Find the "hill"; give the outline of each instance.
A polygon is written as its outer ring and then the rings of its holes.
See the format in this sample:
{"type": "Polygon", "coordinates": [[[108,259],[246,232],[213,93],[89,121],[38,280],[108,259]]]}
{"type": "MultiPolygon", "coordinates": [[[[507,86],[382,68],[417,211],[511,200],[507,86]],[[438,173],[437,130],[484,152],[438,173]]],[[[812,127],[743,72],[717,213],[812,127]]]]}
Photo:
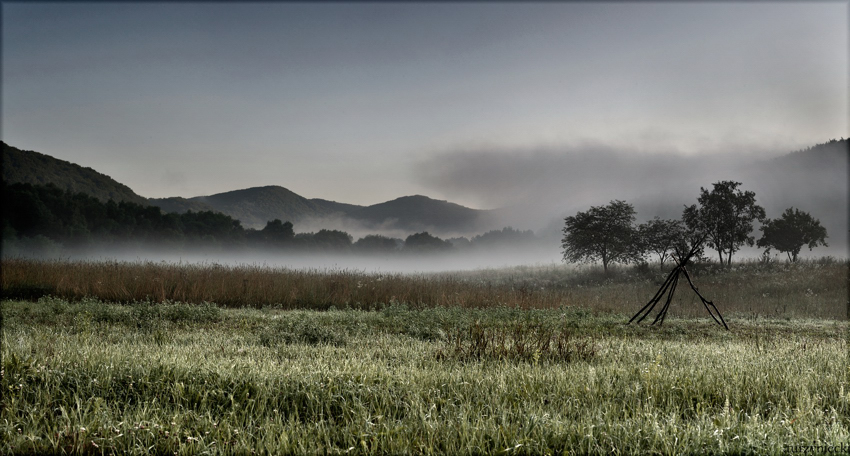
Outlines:
{"type": "Polygon", "coordinates": [[[161,208],[163,212],[184,213],[188,211],[198,212],[207,211],[220,212],[206,203],[191,200],[181,197],[170,197],[166,198],[151,198],[148,200],[150,204],[161,208]]]}
{"type": "Polygon", "coordinates": [[[82,192],[95,197],[104,202],[110,200],[131,202],[143,205],[149,205],[148,200],[137,194],[127,186],[116,181],[110,177],[95,170],[37,152],[28,150],[22,150],[2,142],[2,177],[5,184],[26,183],[37,185],[44,185],[51,183],[63,190],[68,190],[74,193],[82,192]]]}
{"type": "Polygon", "coordinates": [[[850,174],[850,139],[831,141],[766,161],[745,171],[741,176],[742,182],[751,182],[750,188],[755,191],[759,202],[764,206],[770,218],[778,217],[785,208],[794,207],[808,212],[814,217],[819,219],[828,232],[827,242],[836,250],[846,252],[848,227],[848,174],[850,174]]]}
{"type": "Polygon", "coordinates": [[[432,199],[421,195],[400,197],[394,200],[369,206],[349,213],[349,217],[374,226],[388,227],[414,231],[429,230],[439,232],[462,231],[471,231],[477,229],[485,220],[487,211],[476,210],[446,201],[432,199]]]}
{"type": "Polygon", "coordinates": [[[132,189],[95,170],[37,152],[19,149],[3,143],[3,179],[7,184],[26,183],[37,185],[53,184],[62,189],[76,193],[81,192],[95,197],[102,201],[111,200],[158,206],[165,212],[185,213],[190,210],[194,212],[210,211],[219,212],[239,220],[248,228],[263,228],[268,221],[278,219],[295,223],[311,221],[315,224],[342,222],[342,226],[359,226],[370,229],[399,229],[409,231],[429,230],[438,233],[475,231],[483,219],[484,212],[445,201],[439,201],[420,195],[404,197],[367,207],[320,199],[308,199],[280,186],[255,187],[193,198],[176,197],[147,199],[135,193],[132,189]]]}
{"type": "MultiPolygon", "coordinates": [[[[22,150],[3,143],[3,181],[8,184],[27,183],[38,185],[52,183],[61,189],[86,193],[102,201],[111,200],[159,206],[164,212],[209,211],[219,212],[239,220],[248,228],[263,228],[270,219],[289,221],[304,230],[326,228],[369,233],[408,232],[428,231],[439,236],[466,235],[511,225],[526,228],[542,228],[554,240],[559,239],[563,216],[553,209],[545,214],[523,212],[522,208],[482,211],[420,195],[408,196],[369,206],[362,206],[320,199],[308,199],[280,186],[257,187],[192,198],[145,199],[126,186],[97,171],[32,151],[22,150]]],[[[641,215],[679,218],[683,204],[693,204],[700,186],[709,186],[711,182],[733,179],[743,182],[745,189],[755,191],[759,202],[767,211],[769,217],[777,217],[784,209],[792,206],[808,212],[821,221],[828,231],[830,246],[839,249],[847,248],[848,172],[850,168],[850,140],[834,140],[782,156],[750,163],[730,163],[724,169],[701,169],[699,173],[685,173],[678,179],[666,177],[629,195],[641,215]]]]}
{"type": "Polygon", "coordinates": [[[850,156],[850,139],[845,139],[837,140],[833,139],[825,143],[820,144],[773,159],[768,162],[769,166],[785,168],[792,167],[802,167],[806,169],[817,171],[826,171],[837,167],[840,169],[848,165],[848,156],[850,156]]]}
{"type": "Polygon", "coordinates": [[[366,229],[382,230],[429,231],[439,233],[475,231],[482,220],[484,212],[445,201],[436,200],[420,195],[400,197],[394,200],[365,207],[320,199],[308,199],[280,186],[265,186],[185,199],[172,198],[154,201],[166,210],[184,211],[192,208],[191,204],[202,205],[240,220],[245,227],[262,228],[270,220],[277,219],[289,221],[298,226],[300,222],[311,222],[322,224],[332,224],[336,221],[344,220],[347,226],[359,225],[366,229]]]}
{"type": "Polygon", "coordinates": [[[310,201],[332,212],[344,214],[349,214],[363,208],[364,206],[357,205],[337,202],[321,199],[314,198],[309,200],[310,201]]]}
{"type": "Polygon", "coordinates": [[[280,186],[266,186],[238,190],[206,196],[193,197],[186,200],[187,203],[197,203],[205,205],[241,221],[244,227],[263,228],[268,221],[275,219],[291,222],[295,224],[306,219],[331,215],[336,211],[330,206],[314,202],[280,186]]]}

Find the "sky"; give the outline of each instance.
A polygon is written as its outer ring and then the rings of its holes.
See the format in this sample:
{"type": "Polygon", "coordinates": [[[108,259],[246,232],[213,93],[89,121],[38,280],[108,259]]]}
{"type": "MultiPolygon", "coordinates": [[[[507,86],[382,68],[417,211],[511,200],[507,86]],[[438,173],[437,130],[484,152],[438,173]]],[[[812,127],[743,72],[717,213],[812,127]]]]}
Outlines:
{"type": "Polygon", "coordinates": [[[573,157],[604,156],[585,178],[629,179],[636,163],[670,163],[675,160],[722,161],[737,157],[781,154],[848,135],[848,4],[844,2],[726,2],[360,3],[202,3],[2,3],[2,138],[8,144],[97,169],[147,197],[198,196],[257,186],[280,185],[306,197],[369,205],[416,193],[488,210],[543,196],[535,173],[576,175],[573,157]]]}

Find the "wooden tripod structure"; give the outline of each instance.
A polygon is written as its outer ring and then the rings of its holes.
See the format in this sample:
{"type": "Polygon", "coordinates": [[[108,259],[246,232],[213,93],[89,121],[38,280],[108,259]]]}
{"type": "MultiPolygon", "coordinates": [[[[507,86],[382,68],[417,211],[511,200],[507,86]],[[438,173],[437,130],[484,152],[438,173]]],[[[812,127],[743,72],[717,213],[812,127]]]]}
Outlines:
{"type": "Polygon", "coordinates": [[[690,260],[698,251],[705,238],[703,238],[693,244],[693,245],[686,255],[681,255],[681,252],[677,252],[678,255],[673,255],[673,259],[677,265],[670,273],[662,285],[651,300],[629,320],[628,324],[632,323],[636,318],[638,324],[647,317],[662,298],[666,291],[667,295],[666,301],[651,325],[657,324],[662,325],[668,311],[674,293],[679,281],[680,276],[683,274],[691,288],[701,300],[709,314],[717,324],[722,326],[727,330],[729,329],[725,321],[717,308],[713,303],[702,296],[693,282],[686,268],[687,264],[690,260]]]}

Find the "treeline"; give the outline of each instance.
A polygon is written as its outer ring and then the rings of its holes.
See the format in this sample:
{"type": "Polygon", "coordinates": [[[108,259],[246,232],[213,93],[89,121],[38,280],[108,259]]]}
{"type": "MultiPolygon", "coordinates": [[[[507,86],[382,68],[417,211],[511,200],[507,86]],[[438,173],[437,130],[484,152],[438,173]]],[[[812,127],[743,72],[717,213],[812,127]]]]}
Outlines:
{"type": "Polygon", "coordinates": [[[44,185],[32,185],[25,182],[2,186],[3,239],[8,240],[23,238],[44,238],[70,248],[85,247],[97,244],[101,245],[155,242],[167,247],[175,247],[187,244],[234,243],[245,242],[246,232],[239,222],[222,214],[211,212],[188,212],[184,214],[162,213],[160,208],[129,202],[101,201],[84,193],[74,193],[59,188],[52,184],[44,185]]]}
{"type": "Polygon", "coordinates": [[[351,235],[343,231],[325,229],[308,233],[295,233],[293,223],[271,220],[260,230],[243,227],[240,221],[223,214],[211,211],[178,213],[163,213],[159,207],[110,200],[105,203],[85,193],[74,193],[52,185],[12,184],[2,183],[2,211],[4,247],[21,250],[82,249],[93,247],[139,247],[154,246],[167,249],[216,248],[223,250],[264,249],[374,253],[409,252],[444,252],[476,246],[488,247],[496,244],[537,239],[531,231],[524,232],[507,228],[486,233],[472,238],[456,238],[444,240],[425,232],[412,234],[405,239],[394,238],[376,234],[366,236],[355,241],[351,235]]]}
{"type": "Polygon", "coordinates": [[[768,219],[764,209],[756,203],[755,192],[739,190],[741,183],[733,181],[720,181],[713,184],[712,190],[701,188],[696,204],[685,206],[681,220],[665,220],[657,217],[643,224],[635,225],[635,208],[625,201],[615,200],[604,206],[593,206],[588,210],[566,218],[563,230],[562,249],[564,262],[601,262],[606,273],[610,263],[645,263],[647,258],[657,259],[663,269],[665,260],[680,261],[693,249],[697,253],[696,260],[707,261],[704,252],[706,248],[713,249],[717,255],[720,263],[731,266],[733,254],[745,246],[764,248],[762,261],[770,262],[772,249],[786,254],[789,262],[796,262],[802,247],[828,246],[826,229],[809,213],[792,207],[788,208],[776,219],[768,219]],[[755,222],[760,223],[761,238],[757,241],[752,234],[755,222]]]}

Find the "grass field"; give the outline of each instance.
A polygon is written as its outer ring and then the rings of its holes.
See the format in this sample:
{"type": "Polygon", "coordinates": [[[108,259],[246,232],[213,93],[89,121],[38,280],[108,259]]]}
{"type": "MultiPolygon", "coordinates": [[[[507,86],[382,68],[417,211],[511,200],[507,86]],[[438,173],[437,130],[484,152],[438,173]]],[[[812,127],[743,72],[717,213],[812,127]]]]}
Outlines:
{"type": "Polygon", "coordinates": [[[2,408],[0,412],[0,453],[237,454],[433,454],[697,454],[713,453],[758,454],[835,453],[850,446],[850,353],[847,340],[847,262],[825,261],[790,265],[740,264],[735,270],[695,269],[702,292],[715,301],[730,323],[730,332],[716,326],[682,288],[662,328],[624,323],[654,292],[659,271],[623,269],[606,278],[593,269],[523,268],[428,276],[372,275],[347,272],[306,272],[216,267],[178,267],[166,265],[21,263],[3,267],[3,289],[20,294],[47,290],[61,297],[11,298],[2,301],[2,408]],[[176,303],[167,295],[103,296],[95,291],[118,292],[86,281],[111,280],[109,287],[120,288],[133,269],[143,283],[136,290],[155,290],[154,277],[167,294],[177,282],[197,290],[221,280],[240,289],[245,278],[264,284],[269,302],[233,301],[221,307],[210,294],[176,303]],[[356,291],[371,286],[371,295],[356,291]]]}

